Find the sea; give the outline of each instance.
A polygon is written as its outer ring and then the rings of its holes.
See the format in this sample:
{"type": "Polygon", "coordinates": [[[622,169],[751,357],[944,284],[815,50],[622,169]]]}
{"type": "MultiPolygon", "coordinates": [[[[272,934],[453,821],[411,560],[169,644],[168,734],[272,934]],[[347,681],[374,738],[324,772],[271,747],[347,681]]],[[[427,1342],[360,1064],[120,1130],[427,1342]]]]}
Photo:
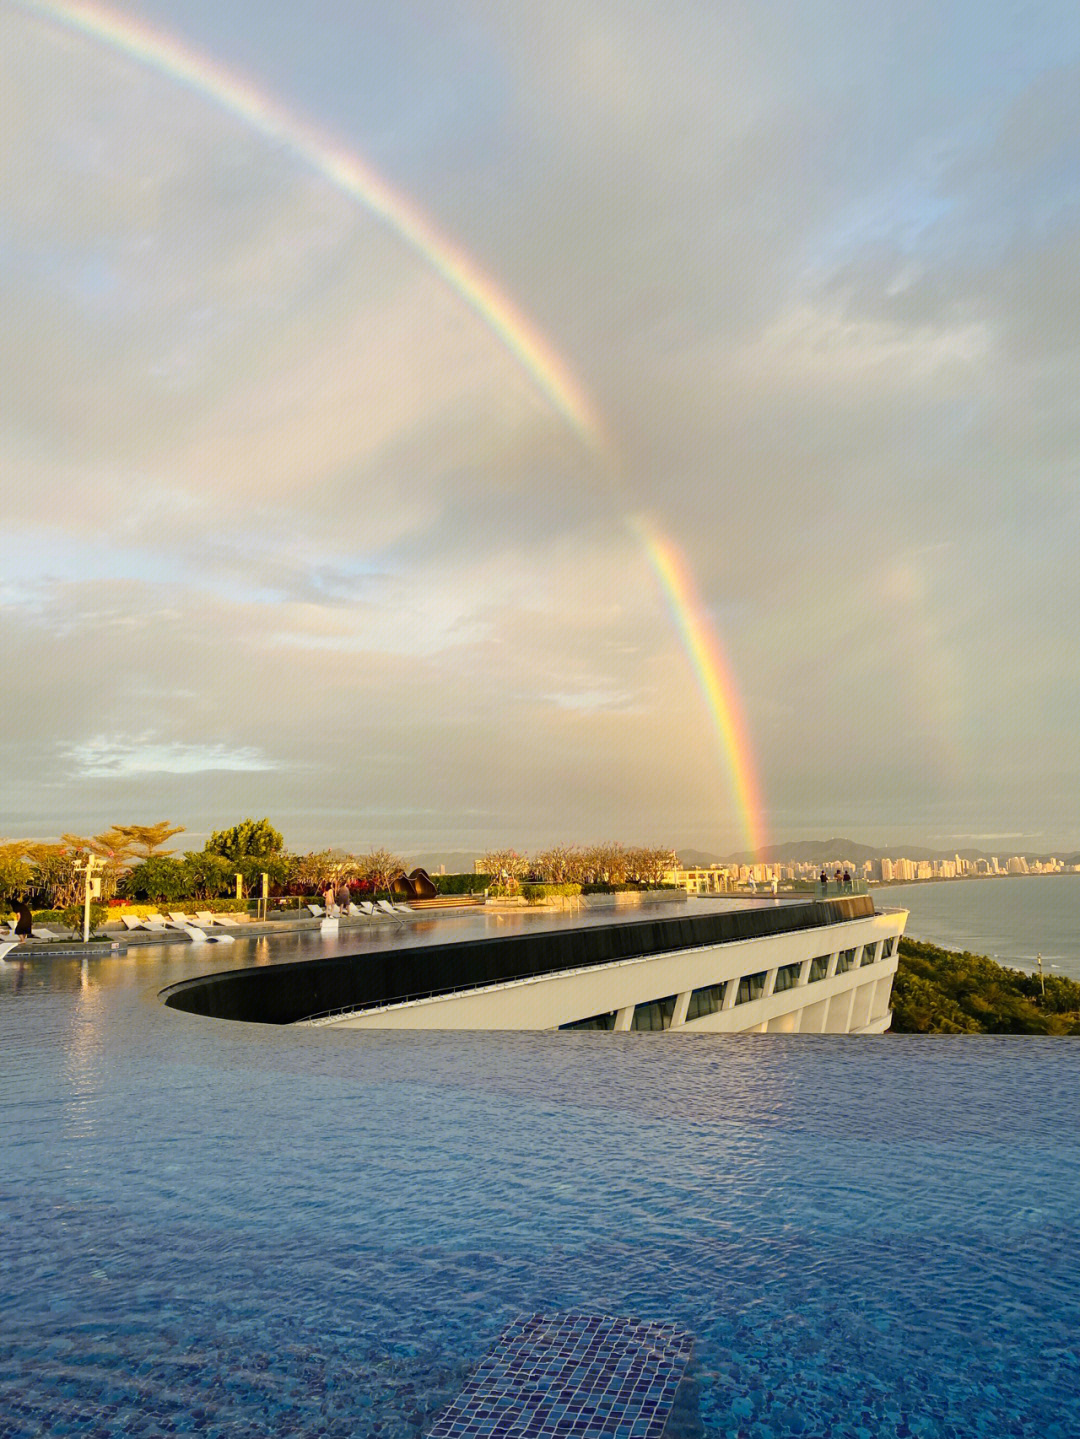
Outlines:
{"type": "Polygon", "coordinates": [[[911,912],[906,931],[909,937],[934,943],[945,948],[984,954],[1005,965],[1035,971],[1040,953],[1045,970],[1080,981],[1080,875],[1064,874],[925,882],[875,888],[876,903],[906,908],[911,912]]]}

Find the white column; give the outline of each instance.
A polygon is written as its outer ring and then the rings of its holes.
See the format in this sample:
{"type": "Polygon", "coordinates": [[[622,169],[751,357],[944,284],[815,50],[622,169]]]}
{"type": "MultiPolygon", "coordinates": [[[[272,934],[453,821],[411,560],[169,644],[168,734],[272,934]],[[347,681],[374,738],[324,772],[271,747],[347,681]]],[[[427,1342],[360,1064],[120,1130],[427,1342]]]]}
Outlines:
{"type": "Polygon", "coordinates": [[[777,977],[778,967],[775,967],[767,972],[763,992],[761,998],[768,998],[773,994],[777,977]]]}
{"type": "Polygon", "coordinates": [[[614,1032],[630,1032],[634,1010],[635,1006],[631,1005],[617,1011],[614,1028],[614,1032]]]}
{"type": "Polygon", "coordinates": [[[686,1016],[691,995],[691,991],[687,991],[677,996],[670,1027],[675,1028],[683,1025],[686,1021],[686,1016]]]}

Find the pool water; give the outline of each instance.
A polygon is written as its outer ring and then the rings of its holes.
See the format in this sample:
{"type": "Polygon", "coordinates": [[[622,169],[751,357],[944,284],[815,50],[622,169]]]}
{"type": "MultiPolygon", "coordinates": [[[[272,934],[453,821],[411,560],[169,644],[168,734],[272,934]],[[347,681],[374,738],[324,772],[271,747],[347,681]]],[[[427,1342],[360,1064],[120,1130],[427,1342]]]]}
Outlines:
{"type": "Polygon", "coordinates": [[[0,1243],[0,1435],[421,1436],[506,1326],[519,1315],[580,1311],[675,1325],[695,1338],[669,1435],[918,1439],[974,1435],[1071,1439],[1080,1432],[1080,1045],[1062,1039],[397,1033],[267,1028],[201,1019],[160,1005],[159,988],[203,969],[274,961],[267,943],[238,942],[222,959],[181,946],[85,963],[60,958],[0,966],[0,1243]]]}

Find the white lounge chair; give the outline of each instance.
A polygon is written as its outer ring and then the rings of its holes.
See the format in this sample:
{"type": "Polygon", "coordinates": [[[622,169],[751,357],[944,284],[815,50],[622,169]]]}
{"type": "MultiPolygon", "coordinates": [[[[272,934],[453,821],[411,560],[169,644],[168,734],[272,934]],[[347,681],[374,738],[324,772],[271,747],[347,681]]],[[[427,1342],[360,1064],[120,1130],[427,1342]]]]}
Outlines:
{"type": "Polygon", "coordinates": [[[204,943],[227,944],[235,943],[235,937],[229,934],[220,934],[212,935],[195,925],[190,924],[184,927],[192,943],[204,943]]]}
{"type": "Polygon", "coordinates": [[[211,912],[207,911],[196,911],[195,918],[199,925],[211,926],[217,923],[217,916],[211,912]]]}
{"type": "Polygon", "coordinates": [[[127,930],[141,930],[148,927],[139,916],[120,914],[121,921],[127,930]]]}
{"type": "Polygon", "coordinates": [[[313,902],[306,906],[310,914],[316,918],[321,918],[325,916],[326,912],[323,906],[313,902]]]}
{"type": "Polygon", "coordinates": [[[49,940],[58,940],[65,937],[43,926],[37,926],[34,931],[32,938],[43,938],[49,940]]]}
{"type": "Polygon", "coordinates": [[[162,932],[170,927],[170,926],[163,916],[155,912],[150,912],[143,917],[145,925],[149,930],[162,932]]]}
{"type": "Polygon", "coordinates": [[[168,913],[169,919],[177,928],[185,930],[195,923],[184,912],[170,911],[168,913]]]}
{"type": "Polygon", "coordinates": [[[0,961],[3,961],[6,955],[12,950],[18,947],[20,941],[16,940],[2,940],[0,943],[0,961]]]}
{"type": "Polygon", "coordinates": [[[216,923],[226,928],[235,928],[240,926],[241,921],[229,914],[222,913],[215,915],[216,923]]]}
{"type": "Polygon", "coordinates": [[[391,917],[399,924],[404,924],[404,920],[402,916],[402,912],[390,901],[380,899],[375,902],[376,908],[376,912],[380,912],[386,914],[391,917]]]}

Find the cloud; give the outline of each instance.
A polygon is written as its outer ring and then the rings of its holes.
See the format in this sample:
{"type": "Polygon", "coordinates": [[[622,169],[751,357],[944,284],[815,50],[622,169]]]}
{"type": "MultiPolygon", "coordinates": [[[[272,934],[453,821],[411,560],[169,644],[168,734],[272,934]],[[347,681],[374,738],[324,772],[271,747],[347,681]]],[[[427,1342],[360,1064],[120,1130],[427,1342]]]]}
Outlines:
{"type": "Polygon", "coordinates": [[[113,807],[168,802],[182,821],[219,827],[235,810],[278,814],[293,841],[537,841],[618,834],[731,850],[739,839],[728,774],[683,652],[624,516],[647,509],[685,552],[736,675],[775,825],[812,833],[818,822],[895,833],[911,822],[987,831],[1071,825],[1079,585],[1075,563],[1080,201],[1072,155],[1078,46],[1073,12],[1051,6],[1019,41],[993,6],[974,33],[963,10],[849,22],[838,6],[554,5],[427,7],[372,19],[317,0],[300,24],[273,3],[256,18],[200,2],[159,17],[388,167],[388,175],[528,313],[604,410],[614,453],[590,456],[487,327],[397,236],[211,102],[113,53],[7,10],[1,17],[0,439],[5,559],[0,597],[1,751],[20,828],[111,820],[113,807]]]}
{"type": "Polygon", "coordinates": [[[162,743],[151,732],[133,736],[97,735],[61,750],[61,758],[70,765],[73,777],[80,779],[114,778],[119,779],[166,774],[189,775],[210,772],[264,772],[276,768],[275,763],[253,748],[230,749],[223,745],[162,743]]]}

